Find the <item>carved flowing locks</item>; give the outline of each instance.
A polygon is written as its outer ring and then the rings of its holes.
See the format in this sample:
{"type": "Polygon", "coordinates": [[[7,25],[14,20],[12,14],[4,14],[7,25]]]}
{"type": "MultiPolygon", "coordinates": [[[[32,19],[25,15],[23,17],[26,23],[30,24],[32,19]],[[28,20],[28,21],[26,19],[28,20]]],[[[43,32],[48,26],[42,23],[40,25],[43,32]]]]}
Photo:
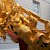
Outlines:
{"type": "Polygon", "coordinates": [[[50,22],[45,20],[41,18],[37,15],[34,13],[30,11],[28,11],[16,3],[15,2],[14,0],[0,0],[0,37],[3,37],[1,38],[6,39],[6,32],[8,29],[12,31],[13,32],[17,32],[17,33],[20,39],[21,38],[24,42],[25,40],[25,42],[28,46],[29,47],[28,50],[31,49],[29,50],[33,50],[34,44],[35,43],[39,40],[40,36],[41,37],[43,42],[46,43],[50,43],[50,22]],[[46,32],[41,31],[36,28],[38,21],[42,22],[42,23],[46,25],[44,26],[46,30],[46,32]],[[13,26],[13,30],[12,28],[13,26]],[[11,28],[11,26],[12,26],[12,27],[11,28]]]}

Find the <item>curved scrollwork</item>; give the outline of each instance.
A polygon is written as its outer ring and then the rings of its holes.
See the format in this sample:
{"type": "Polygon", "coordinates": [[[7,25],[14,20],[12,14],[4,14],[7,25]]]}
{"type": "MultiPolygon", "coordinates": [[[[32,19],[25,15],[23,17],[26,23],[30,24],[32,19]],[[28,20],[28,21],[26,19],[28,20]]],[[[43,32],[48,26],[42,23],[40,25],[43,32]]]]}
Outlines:
{"type": "Polygon", "coordinates": [[[28,11],[16,3],[15,2],[14,0],[0,0],[0,36],[4,38],[5,40],[6,36],[6,31],[9,29],[13,31],[13,32],[17,32],[17,34],[19,37],[20,38],[25,41],[25,42],[28,46],[28,50],[30,49],[31,50],[35,49],[32,47],[36,46],[33,44],[36,43],[39,39],[41,37],[42,42],[46,43],[50,43],[50,22],[42,19],[37,15],[33,13],[30,11],[28,11]],[[46,25],[44,26],[46,30],[46,32],[41,31],[36,28],[38,21],[42,22],[42,23],[46,25]],[[11,27],[9,26],[13,26],[13,30],[11,27]]]}

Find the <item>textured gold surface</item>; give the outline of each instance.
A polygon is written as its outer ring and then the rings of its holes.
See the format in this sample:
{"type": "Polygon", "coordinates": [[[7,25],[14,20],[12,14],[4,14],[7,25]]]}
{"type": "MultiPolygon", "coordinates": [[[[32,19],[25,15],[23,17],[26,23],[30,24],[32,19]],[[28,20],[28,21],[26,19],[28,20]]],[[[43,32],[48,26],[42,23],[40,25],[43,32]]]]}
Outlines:
{"type": "MultiPolygon", "coordinates": [[[[49,43],[50,41],[50,22],[45,20],[41,18],[37,15],[33,13],[30,11],[28,11],[16,3],[15,2],[14,0],[0,0],[0,36],[2,36],[5,40],[6,35],[5,37],[6,33],[6,31],[7,29],[11,29],[12,30],[12,28],[10,28],[10,24],[11,25],[13,26],[13,30],[13,31],[18,33],[18,35],[21,39],[25,41],[28,46],[28,50],[34,50],[34,46],[36,49],[37,45],[36,46],[33,44],[37,44],[36,43],[39,39],[41,37],[42,42],[47,43],[49,43]],[[46,33],[42,31],[41,31],[36,28],[38,21],[42,22],[42,23],[46,25],[44,26],[46,30],[46,33]]],[[[40,44],[39,43],[39,45],[40,45],[40,44]]]]}

